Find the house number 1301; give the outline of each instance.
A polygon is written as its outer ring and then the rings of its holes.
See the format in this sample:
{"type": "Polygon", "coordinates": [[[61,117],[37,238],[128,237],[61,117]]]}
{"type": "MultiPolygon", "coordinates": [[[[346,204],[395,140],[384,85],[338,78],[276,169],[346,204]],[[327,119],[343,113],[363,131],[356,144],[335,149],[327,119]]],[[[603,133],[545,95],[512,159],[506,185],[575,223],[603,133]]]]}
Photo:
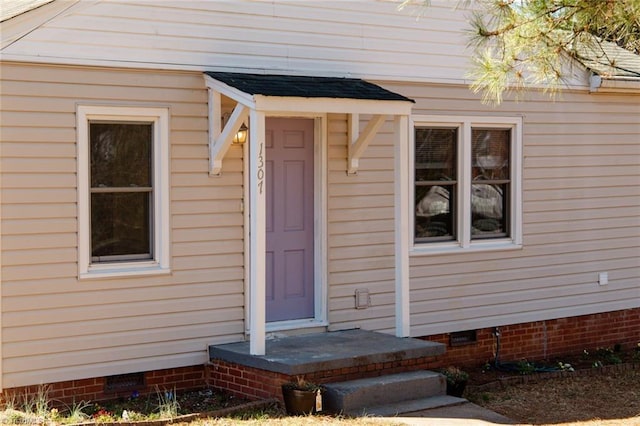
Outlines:
{"type": "Polygon", "coordinates": [[[260,142],[260,147],[258,157],[258,162],[257,177],[258,181],[259,193],[261,194],[263,193],[264,177],[265,172],[264,171],[264,161],[263,148],[264,144],[260,142]]]}

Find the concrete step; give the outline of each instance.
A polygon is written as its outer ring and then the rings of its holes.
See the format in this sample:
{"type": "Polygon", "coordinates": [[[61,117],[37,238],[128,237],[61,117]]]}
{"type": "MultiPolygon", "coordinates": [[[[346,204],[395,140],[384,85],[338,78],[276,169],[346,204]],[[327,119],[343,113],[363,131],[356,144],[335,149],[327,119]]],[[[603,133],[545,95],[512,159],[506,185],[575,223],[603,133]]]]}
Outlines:
{"type": "Polygon", "coordinates": [[[420,400],[436,396],[444,396],[446,392],[446,379],[441,375],[431,371],[423,370],[348,381],[325,384],[323,394],[323,411],[334,413],[354,413],[402,402],[420,400]]]}
{"type": "Polygon", "coordinates": [[[404,401],[391,404],[382,405],[377,407],[369,407],[354,411],[344,412],[343,414],[354,417],[359,416],[382,416],[386,417],[406,415],[420,411],[459,405],[469,403],[466,399],[445,395],[440,395],[419,399],[404,401]]]}
{"type": "Polygon", "coordinates": [[[266,354],[258,356],[250,355],[250,341],[210,346],[209,351],[210,360],[214,362],[218,360],[267,371],[281,373],[292,377],[324,371],[365,367],[369,366],[437,356],[445,353],[447,347],[441,343],[412,338],[401,338],[387,334],[358,329],[276,338],[266,341],[266,354]]]}

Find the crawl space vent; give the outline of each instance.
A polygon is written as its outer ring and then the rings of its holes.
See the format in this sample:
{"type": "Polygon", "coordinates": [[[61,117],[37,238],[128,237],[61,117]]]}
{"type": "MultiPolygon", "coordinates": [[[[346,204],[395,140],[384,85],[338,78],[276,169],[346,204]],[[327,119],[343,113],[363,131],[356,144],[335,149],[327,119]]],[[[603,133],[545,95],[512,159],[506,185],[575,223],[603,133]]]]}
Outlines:
{"type": "Polygon", "coordinates": [[[450,333],[450,346],[454,347],[455,346],[460,346],[472,344],[477,342],[477,334],[476,330],[471,330],[467,331],[456,332],[450,333]]]}
{"type": "Polygon", "coordinates": [[[105,378],[105,384],[104,393],[115,393],[123,391],[129,391],[138,390],[144,386],[144,373],[140,372],[141,373],[134,373],[109,376],[105,378]]]}

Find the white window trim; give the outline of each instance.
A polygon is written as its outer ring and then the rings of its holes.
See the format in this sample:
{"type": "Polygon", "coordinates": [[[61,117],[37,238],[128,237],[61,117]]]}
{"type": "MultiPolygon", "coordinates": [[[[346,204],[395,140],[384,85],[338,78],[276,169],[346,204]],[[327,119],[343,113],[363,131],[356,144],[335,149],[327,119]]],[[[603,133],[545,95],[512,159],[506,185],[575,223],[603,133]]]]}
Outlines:
{"type": "Polygon", "coordinates": [[[504,116],[467,116],[413,115],[410,122],[410,165],[411,177],[410,206],[411,211],[410,218],[411,243],[410,252],[412,256],[421,255],[446,254],[462,252],[522,249],[522,117],[504,116]],[[422,126],[455,126],[459,128],[457,149],[458,159],[460,195],[457,207],[460,213],[457,218],[458,236],[456,241],[452,241],[425,243],[416,243],[414,238],[415,222],[415,127],[422,126]],[[488,127],[512,129],[512,141],[510,159],[511,186],[510,209],[511,214],[509,236],[511,237],[486,240],[471,240],[470,219],[466,213],[471,211],[471,186],[469,181],[471,168],[470,144],[472,127],[488,127]]]}
{"type": "Polygon", "coordinates": [[[77,105],[77,157],[78,219],[78,266],[80,279],[132,276],[170,273],[169,182],[169,109],[160,107],[130,107],[77,105]],[[91,264],[90,203],[89,120],[114,121],[143,121],[153,123],[153,208],[153,248],[154,258],[148,261],[136,262],[120,262],[96,264],[91,264]]]}

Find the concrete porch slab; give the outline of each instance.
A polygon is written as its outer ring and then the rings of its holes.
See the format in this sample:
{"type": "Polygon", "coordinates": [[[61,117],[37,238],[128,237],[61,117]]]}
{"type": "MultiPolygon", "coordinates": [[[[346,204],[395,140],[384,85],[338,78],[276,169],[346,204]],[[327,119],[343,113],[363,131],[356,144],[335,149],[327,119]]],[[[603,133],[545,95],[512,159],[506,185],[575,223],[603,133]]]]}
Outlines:
{"type": "Polygon", "coordinates": [[[399,338],[392,335],[358,329],[311,334],[271,339],[266,342],[266,356],[254,356],[249,354],[249,342],[243,342],[219,345],[209,347],[209,356],[211,360],[221,360],[263,370],[281,373],[292,376],[333,369],[355,367],[372,364],[435,356],[445,354],[445,345],[413,338],[399,338]]]}

